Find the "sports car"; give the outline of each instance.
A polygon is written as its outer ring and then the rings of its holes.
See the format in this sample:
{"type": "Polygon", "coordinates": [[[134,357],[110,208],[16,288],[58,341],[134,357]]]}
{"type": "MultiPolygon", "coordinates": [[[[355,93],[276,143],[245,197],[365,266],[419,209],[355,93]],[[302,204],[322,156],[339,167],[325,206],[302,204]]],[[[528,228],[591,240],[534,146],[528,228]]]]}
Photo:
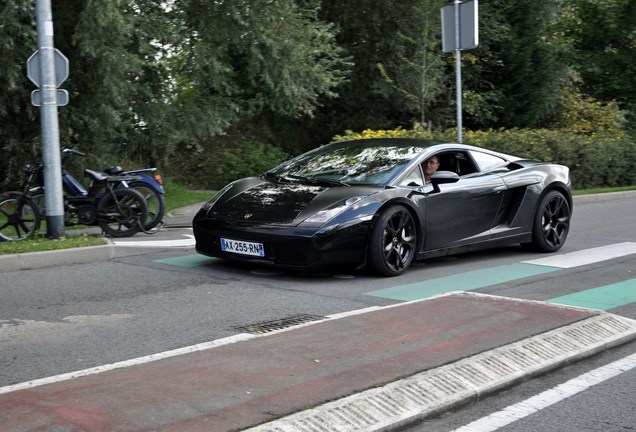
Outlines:
{"type": "Polygon", "coordinates": [[[413,139],[365,139],[330,143],[287,161],[260,176],[240,179],[227,185],[202,206],[192,221],[197,253],[209,256],[308,271],[332,267],[361,269],[385,276],[396,276],[406,271],[413,261],[516,243],[541,252],[554,252],[562,247],[568,235],[572,211],[571,183],[567,166],[525,159],[468,145],[413,139]],[[429,159],[439,164],[436,171],[426,180],[429,159]]]}

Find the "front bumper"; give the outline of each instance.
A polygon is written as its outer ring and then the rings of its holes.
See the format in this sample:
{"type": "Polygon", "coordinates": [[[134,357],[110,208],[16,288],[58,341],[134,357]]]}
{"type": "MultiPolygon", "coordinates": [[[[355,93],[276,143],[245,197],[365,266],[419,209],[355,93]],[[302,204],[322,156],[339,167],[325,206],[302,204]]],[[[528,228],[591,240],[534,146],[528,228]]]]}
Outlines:
{"type": "Polygon", "coordinates": [[[371,226],[371,220],[356,220],[324,228],[305,228],[265,225],[231,225],[221,221],[208,219],[204,216],[193,219],[193,228],[196,244],[196,251],[204,255],[227,259],[301,270],[311,270],[323,267],[343,266],[350,267],[360,267],[365,261],[367,244],[371,226]],[[265,257],[258,257],[226,252],[221,249],[220,238],[226,238],[264,244],[265,257]]]}

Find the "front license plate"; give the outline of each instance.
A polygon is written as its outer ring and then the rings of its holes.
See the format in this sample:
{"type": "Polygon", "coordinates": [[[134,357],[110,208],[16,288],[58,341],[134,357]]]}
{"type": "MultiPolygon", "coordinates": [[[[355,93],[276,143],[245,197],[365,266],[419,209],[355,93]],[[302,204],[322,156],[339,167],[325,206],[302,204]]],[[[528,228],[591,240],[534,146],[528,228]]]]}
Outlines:
{"type": "Polygon", "coordinates": [[[222,251],[246,255],[264,257],[264,247],[262,243],[257,243],[230,239],[220,238],[222,251]]]}

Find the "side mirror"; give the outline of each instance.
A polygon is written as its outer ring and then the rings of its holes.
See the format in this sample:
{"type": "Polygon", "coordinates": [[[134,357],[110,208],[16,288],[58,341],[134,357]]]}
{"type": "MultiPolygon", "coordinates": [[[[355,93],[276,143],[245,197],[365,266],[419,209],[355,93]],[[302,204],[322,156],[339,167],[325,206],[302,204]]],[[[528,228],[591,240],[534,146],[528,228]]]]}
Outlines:
{"type": "Polygon", "coordinates": [[[455,183],[459,180],[459,176],[457,173],[450,171],[439,171],[431,175],[430,180],[431,178],[431,183],[435,192],[440,192],[439,184],[445,184],[455,183]]]}

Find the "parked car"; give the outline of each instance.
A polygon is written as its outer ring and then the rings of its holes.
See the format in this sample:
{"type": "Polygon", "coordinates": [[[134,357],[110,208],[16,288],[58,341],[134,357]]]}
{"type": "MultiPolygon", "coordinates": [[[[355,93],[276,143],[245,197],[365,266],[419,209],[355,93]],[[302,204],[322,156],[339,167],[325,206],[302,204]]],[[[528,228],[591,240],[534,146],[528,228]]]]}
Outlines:
{"type": "Polygon", "coordinates": [[[467,145],[411,139],[370,139],[338,142],[322,146],[281,164],[260,176],[240,179],[227,185],[209,200],[194,217],[193,224],[197,252],[209,256],[308,271],[329,267],[364,268],[381,275],[396,276],[407,270],[413,261],[497,246],[517,244],[542,252],[556,252],[567,240],[572,212],[571,182],[568,168],[561,165],[525,159],[467,145]],[[440,163],[429,184],[425,180],[426,161],[432,158],[440,163]]]}

